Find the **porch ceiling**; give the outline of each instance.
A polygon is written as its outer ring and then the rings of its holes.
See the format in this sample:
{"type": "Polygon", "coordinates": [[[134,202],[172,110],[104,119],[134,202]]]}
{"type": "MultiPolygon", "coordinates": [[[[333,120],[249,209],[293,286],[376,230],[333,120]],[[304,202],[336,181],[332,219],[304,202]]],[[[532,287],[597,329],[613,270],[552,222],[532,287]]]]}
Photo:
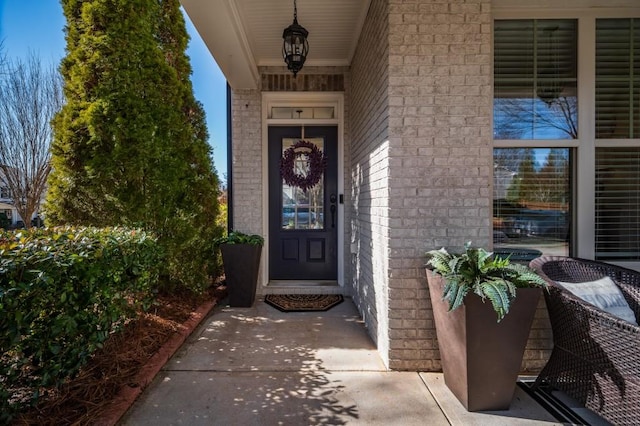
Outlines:
{"type": "MultiPolygon", "coordinates": [[[[293,0],[180,0],[183,7],[231,86],[236,89],[257,88],[259,77],[258,66],[284,66],[282,55],[282,31],[293,22],[293,0]]],[[[369,7],[370,0],[297,0],[298,22],[309,31],[309,54],[304,66],[349,66],[369,7]]]]}

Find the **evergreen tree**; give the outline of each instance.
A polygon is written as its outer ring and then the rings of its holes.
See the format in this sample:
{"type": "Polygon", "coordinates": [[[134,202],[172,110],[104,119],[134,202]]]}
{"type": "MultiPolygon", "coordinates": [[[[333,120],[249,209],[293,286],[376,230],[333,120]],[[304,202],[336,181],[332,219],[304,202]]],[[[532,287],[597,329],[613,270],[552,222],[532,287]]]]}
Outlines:
{"type": "MultiPolygon", "coordinates": [[[[191,173],[184,176],[186,185],[182,204],[190,207],[186,210],[180,209],[181,219],[186,223],[176,228],[178,232],[174,237],[180,244],[172,257],[170,265],[173,276],[180,276],[184,270],[189,274],[203,265],[208,265],[211,274],[217,273],[218,265],[214,263],[212,243],[223,229],[214,223],[218,213],[219,180],[216,173],[212,172],[211,149],[207,143],[208,135],[203,107],[194,97],[190,78],[191,68],[188,58],[185,53],[187,47],[188,39],[183,15],[180,10],[179,0],[163,0],[162,6],[159,38],[167,63],[175,69],[180,84],[183,119],[191,132],[184,147],[185,161],[191,168],[191,173]]],[[[190,279],[186,275],[183,280],[190,279]]]]}
{"type": "Polygon", "coordinates": [[[215,234],[214,220],[217,210],[217,176],[212,166],[203,109],[194,97],[190,79],[191,68],[185,52],[188,38],[177,0],[61,0],[67,23],[66,30],[67,54],[61,65],[67,103],[54,120],[54,141],[52,145],[52,164],[46,208],[48,222],[60,224],[141,226],[158,234],[167,255],[167,276],[191,288],[202,288],[215,234]],[[189,262],[184,262],[185,252],[189,252],[189,262]]]}
{"type": "Polygon", "coordinates": [[[566,206],[568,195],[568,181],[569,177],[568,172],[569,169],[566,149],[561,148],[550,149],[544,164],[539,173],[543,182],[543,187],[547,192],[546,197],[543,201],[559,204],[559,206],[566,206]]]}
{"type": "Polygon", "coordinates": [[[525,149],[523,153],[523,157],[520,163],[518,176],[519,180],[518,196],[521,203],[527,204],[527,202],[536,201],[536,195],[538,191],[538,176],[536,170],[534,153],[533,149],[525,149]]]}

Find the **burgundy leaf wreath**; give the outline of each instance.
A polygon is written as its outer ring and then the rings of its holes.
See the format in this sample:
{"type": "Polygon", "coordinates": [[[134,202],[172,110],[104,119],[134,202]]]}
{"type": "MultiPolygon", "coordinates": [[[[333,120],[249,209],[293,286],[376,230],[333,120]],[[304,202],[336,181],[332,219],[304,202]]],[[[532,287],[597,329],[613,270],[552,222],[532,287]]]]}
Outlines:
{"type": "Polygon", "coordinates": [[[290,186],[300,188],[305,192],[317,184],[320,180],[327,165],[327,160],[323,153],[315,144],[304,140],[300,140],[290,147],[284,153],[280,165],[280,173],[285,183],[290,186]],[[308,170],[306,174],[300,174],[295,172],[295,165],[296,159],[304,155],[308,156],[307,157],[308,170]]]}

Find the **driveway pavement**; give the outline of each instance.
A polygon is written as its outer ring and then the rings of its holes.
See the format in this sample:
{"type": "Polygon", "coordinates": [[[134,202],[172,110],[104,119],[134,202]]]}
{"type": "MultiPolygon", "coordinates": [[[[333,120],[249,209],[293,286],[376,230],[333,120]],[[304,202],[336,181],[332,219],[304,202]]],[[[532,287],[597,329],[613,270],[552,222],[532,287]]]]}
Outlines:
{"type": "Polygon", "coordinates": [[[436,373],[398,372],[386,370],[351,299],[325,312],[299,313],[283,313],[259,300],[252,308],[232,308],[218,305],[169,362],[122,419],[121,425],[341,425],[345,424],[380,425],[525,425],[560,424],[524,392],[517,390],[510,410],[502,412],[467,413],[444,385],[442,375],[436,373]]]}

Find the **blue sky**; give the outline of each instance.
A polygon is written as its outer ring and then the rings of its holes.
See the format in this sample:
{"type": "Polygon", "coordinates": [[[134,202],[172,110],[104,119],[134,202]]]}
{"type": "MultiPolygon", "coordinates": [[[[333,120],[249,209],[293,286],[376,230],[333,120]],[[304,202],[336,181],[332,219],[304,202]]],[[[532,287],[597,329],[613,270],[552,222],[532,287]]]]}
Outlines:
{"type": "MultiPolygon", "coordinates": [[[[25,58],[28,52],[32,51],[45,62],[59,63],[65,53],[64,27],[65,21],[59,0],[0,0],[0,40],[8,58],[25,58]]],[[[204,105],[210,137],[209,142],[213,149],[214,163],[220,179],[224,180],[226,172],[226,140],[227,136],[226,119],[226,80],[186,15],[187,30],[191,38],[187,52],[193,69],[192,80],[195,97],[204,105]]]]}

